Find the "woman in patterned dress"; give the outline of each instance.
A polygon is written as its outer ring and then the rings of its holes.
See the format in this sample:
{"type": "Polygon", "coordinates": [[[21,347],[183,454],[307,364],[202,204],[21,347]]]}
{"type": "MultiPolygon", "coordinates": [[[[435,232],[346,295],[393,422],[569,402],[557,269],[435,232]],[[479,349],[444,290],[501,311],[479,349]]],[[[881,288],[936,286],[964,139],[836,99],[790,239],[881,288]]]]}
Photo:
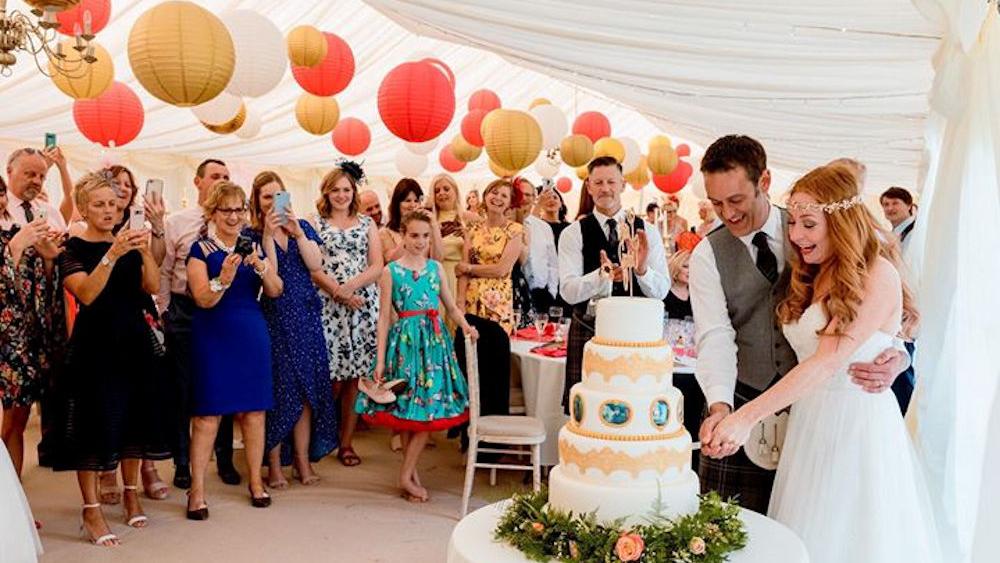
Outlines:
{"type": "Polygon", "coordinates": [[[377,282],[383,265],[381,244],[376,226],[369,217],[358,214],[358,183],[363,177],[363,171],[355,163],[345,162],[324,176],[321,186],[321,196],[317,203],[316,229],[323,252],[323,268],[312,274],[313,281],[321,290],[323,329],[329,355],[330,376],[333,382],[333,397],[340,402],[341,425],[340,446],[337,456],[344,466],[356,466],[362,462],[351,445],[357,418],[354,407],[357,396],[358,378],[372,373],[376,351],[376,327],[379,307],[377,282]]]}
{"type": "Polygon", "coordinates": [[[443,279],[441,262],[426,259],[432,227],[429,215],[419,210],[406,216],[402,223],[404,255],[384,268],[380,281],[381,308],[378,323],[378,357],[373,378],[375,382],[402,380],[408,385],[391,404],[378,404],[362,393],[357,400],[357,411],[373,423],[386,426],[403,433],[404,453],[399,479],[403,497],[412,502],[426,502],[429,498],[417,475],[416,465],[431,433],[453,427],[468,421],[468,389],[456,357],[450,335],[442,326],[439,316],[442,306],[463,331],[473,339],[479,338],[475,328],[471,327],[453,301],[450,290],[443,279]],[[398,321],[391,323],[393,309],[397,313],[398,321]]]}
{"type": "Polygon", "coordinates": [[[458,280],[458,305],[468,313],[499,324],[509,333],[513,328],[513,289],[511,271],[521,252],[523,244],[523,227],[505,216],[511,205],[511,183],[500,178],[488,185],[483,196],[486,209],[486,220],[468,230],[464,248],[464,259],[455,269],[458,280]]]}

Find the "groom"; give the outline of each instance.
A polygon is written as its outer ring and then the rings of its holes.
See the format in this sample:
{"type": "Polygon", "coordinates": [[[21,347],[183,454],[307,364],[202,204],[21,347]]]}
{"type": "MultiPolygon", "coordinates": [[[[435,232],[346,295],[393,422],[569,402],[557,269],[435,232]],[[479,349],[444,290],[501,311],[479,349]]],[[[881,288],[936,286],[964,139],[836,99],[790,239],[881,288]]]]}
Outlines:
{"type": "MultiPolygon", "coordinates": [[[[775,311],[787,288],[786,258],[791,251],[786,234],[787,217],[784,210],[770,203],[768,196],[771,178],[763,145],[748,136],[728,135],[709,145],[701,164],[707,195],[723,225],[710,233],[694,250],[689,262],[691,302],[695,318],[698,355],[696,377],[705,395],[708,410],[698,435],[702,445],[710,442],[714,427],[729,413],[761,394],[797,364],[796,354],[785,339],[775,311]]],[[[736,496],[743,507],[766,514],[775,473],[753,464],[740,448],[725,446],[713,449],[702,446],[699,469],[702,492],[717,491],[725,498],[736,496]]],[[[872,364],[851,365],[853,382],[874,393],[885,391],[906,365],[906,355],[892,349],[884,351],[872,364]]]]}

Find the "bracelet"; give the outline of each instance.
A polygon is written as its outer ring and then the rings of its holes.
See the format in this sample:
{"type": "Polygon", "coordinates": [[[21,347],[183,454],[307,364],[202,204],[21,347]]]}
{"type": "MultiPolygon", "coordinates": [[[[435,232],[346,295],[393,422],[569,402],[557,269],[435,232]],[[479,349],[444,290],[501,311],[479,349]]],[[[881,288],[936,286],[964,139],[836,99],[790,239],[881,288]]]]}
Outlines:
{"type": "Polygon", "coordinates": [[[262,278],[268,272],[269,268],[269,264],[266,259],[263,261],[264,267],[259,270],[255,268],[254,270],[257,275],[262,278]]]}
{"type": "Polygon", "coordinates": [[[160,239],[164,238],[165,234],[164,230],[159,230],[151,229],[151,233],[154,238],[160,239]]]}

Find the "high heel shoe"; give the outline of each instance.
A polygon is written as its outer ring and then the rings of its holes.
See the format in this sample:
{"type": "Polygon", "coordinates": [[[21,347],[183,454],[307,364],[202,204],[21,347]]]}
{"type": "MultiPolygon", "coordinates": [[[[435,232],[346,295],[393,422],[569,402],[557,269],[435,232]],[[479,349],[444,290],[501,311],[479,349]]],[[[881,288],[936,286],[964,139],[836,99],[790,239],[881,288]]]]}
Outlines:
{"type": "MultiPolygon", "coordinates": [[[[99,547],[113,547],[119,545],[119,537],[113,533],[108,533],[95,538],[91,534],[87,529],[81,513],[80,533],[81,537],[88,540],[92,544],[99,547]],[[112,543],[105,543],[107,542],[114,542],[112,543]]],[[[84,510],[89,509],[101,509],[101,503],[95,503],[93,504],[83,504],[82,507],[84,510]]]]}
{"type": "MultiPolygon", "coordinates": [[[[149,520],[145,514],[139,513],[125,520],[127,525],[132,528],[145,528],[149,520]],[[141,523],[144,525],[137,525],[141,523]]],[[[138,496],[138,487],[134,485],[123,485],[123,490],[126,492],[130,491],[138,496]]],[[[125,505],[124,498],[122,504],[124,509],[125,505]]],[[[125,511],[127,517],[127,508],[125,511]]]]}
{"type": "Polygon", "coordinates": [[[256,508],[266,508],[270,506],[272,501],[270,496],[265,489],[262,496],[258,497],[254,495],[251,487],[248,487],[248,491],[250,492],[250,497],[251,505],[256,508]]]}
{"type": "MultiPolygon", "coordinates": [[[[190,504],[186,510],[186,515],[187,519],[197,521],[203,521],[209,519],[209,512],[207,502],[202,502],[202,505],[198,508],[194,510],[189,508],[190,504]]],[[[187,496],[190,497],[190,491],[187,496]]]]}

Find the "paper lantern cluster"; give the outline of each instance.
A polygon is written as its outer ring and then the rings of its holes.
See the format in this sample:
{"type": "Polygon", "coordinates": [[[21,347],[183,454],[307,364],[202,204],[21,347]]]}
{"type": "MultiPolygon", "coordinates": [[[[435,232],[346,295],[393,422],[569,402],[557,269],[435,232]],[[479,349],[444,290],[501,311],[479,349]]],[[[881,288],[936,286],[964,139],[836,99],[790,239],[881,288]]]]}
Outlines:
{"type": "Polygon", "coordinates": [[[447,128],[455,114],[455,85],[454,76],[448,66],[435,58],[402,63],[387,73],[378,90],[378,108],[380,117],[390,132],[404,141],[423,142],[438,138],[447,128]]]}
{"type": "Polygon", "coordinates": [[[75,101],[73,105],[73,117],[79,131],[89,140],[107,147],[122,147],[136,138],[144,126],[144,109],[138,96],[125,84],[115,81],[105,92],[96,98],[75,101]]]}

